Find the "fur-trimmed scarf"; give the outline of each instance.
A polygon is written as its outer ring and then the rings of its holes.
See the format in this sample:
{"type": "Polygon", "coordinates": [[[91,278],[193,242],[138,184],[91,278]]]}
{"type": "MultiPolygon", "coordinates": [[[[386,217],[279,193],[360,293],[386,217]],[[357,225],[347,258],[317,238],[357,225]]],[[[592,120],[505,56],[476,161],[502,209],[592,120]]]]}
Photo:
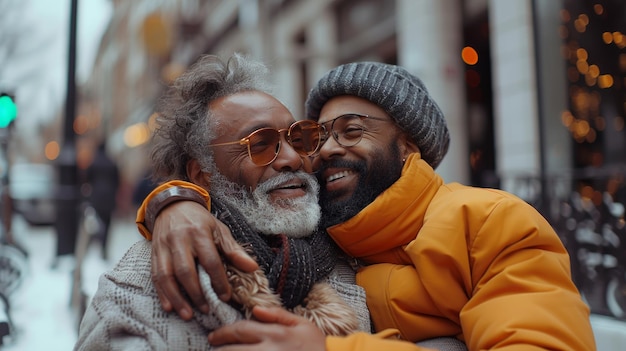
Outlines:
{"type": "Polygon", "coordinates": [[[211,210],[218,219],[228,226],[232,233],[233,237],[250,251],[265,274],[271,287],[280,297],[284,306],[288,308],[292,308],[302,303],[314,284],[327,277],[334,267],[339,254],[338,249],[325,232],[319,229],[310,235],[302,238],[291,238],[283,234],[277,235],[267,235],[257,232],[250,227],[239,211],[219,201],[212,199],[211,210]]]}

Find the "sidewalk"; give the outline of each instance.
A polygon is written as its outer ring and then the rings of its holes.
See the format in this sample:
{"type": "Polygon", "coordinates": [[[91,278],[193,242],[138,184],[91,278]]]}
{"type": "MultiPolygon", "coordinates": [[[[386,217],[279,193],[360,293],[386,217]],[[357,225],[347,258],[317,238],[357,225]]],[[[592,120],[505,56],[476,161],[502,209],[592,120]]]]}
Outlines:
{"type": "MultiPolygon", "coordinates": [[[[57,268],[52,269],[51,265],[55,257],[56,243],[56,234],[52,227],[31,227],[20,217],[16,215],[13,225],[14,236],[28,251],[29,270],[22,285],[11,298],[11,314],[16,331],[10,340],[5,340],[2,351],[28,351],[32,350],[65,351],[72,350],[76,341],[78,321],[76,315],[70,307],[70,295],[72,283],[72,260],[62,260],[57,268]]],[[[121,258],[125,251],[135,242],[143,239],[136,230],[134,222],[129,219],[114,219],[109,241],[109,261],[101,259],[99,243],[95,243],[89,247],[83,268],[84,286],[92,294],[96,289],[99,276],[121,258]]]]}

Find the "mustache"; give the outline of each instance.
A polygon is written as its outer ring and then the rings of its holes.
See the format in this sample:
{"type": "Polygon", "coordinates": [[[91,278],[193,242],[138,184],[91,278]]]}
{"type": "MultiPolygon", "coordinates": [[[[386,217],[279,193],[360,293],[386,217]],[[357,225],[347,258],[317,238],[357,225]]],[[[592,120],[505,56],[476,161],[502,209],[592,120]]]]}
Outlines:
{"type": "Polygon", "coordinates": [[[263,182],[258,185],[257,190],[266,193],[279,187],[286,183],[296,180],[300,181],[305,187],[308,191],[316,193],[319,189],[319,185],[315,176],[306,172],[302,171],[298,171],[294,172],[284,172],[280,173],[273,177],[263,182]]]}
{"type": "Polygon", "coordinates": [[[342,168],[354,170],[357,174],[363,174],[367,171],[367,166],[365,161],[352,161],[340,159],[335,159],[326,161],[313,173],[320,183],[324,181],[322,178],[322,174],[327,170],[333,168],[342,168]]]}

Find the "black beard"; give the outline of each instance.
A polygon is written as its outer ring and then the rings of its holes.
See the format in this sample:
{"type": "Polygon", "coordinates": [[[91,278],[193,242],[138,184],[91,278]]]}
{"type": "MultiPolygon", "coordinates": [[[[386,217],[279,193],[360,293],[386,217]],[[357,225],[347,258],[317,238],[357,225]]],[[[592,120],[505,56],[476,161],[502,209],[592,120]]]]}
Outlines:
{"type": "Polygon", "coordinates": [[[403,167],[398,146],[394,143],[387,154],[382,151],[372,153],[372,162],[368,170],[367,161],[358,161],[354,162],[339,160],[331,161],[323,165],[318,174],[318,179],[321,185],[320,194],[320,204],[322,211],[321,225],[325,228],[344,222],[353,217],[371,203],[383,192],[399,179],[403,167]],[[353,170],[358,176],[358,184],[352,196],[346,200],[337,200],[346,193],[342,190],[328,192],[325,187],[326,183],[320,176],[326,168],[347,168],[353,170]]]}

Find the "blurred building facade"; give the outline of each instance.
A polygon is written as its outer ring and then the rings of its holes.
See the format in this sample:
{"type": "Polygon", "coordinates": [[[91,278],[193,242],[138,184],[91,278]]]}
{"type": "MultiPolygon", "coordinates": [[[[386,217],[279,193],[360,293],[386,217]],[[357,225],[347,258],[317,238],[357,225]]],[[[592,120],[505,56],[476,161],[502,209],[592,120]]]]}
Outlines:
{"type": "Polygon", "coordinates": [[[121,143],[129,127],[149,120],[155,100],[166,84],[204,53],[228,55],[236,50],[261,58],[271,67],[275,81],[275,94],[298,116],[302,116],[304,100],[309,89],[322,74],[338,64],[360,60],[373,60],[403,65],[421,77],[447,117],[453,140],[448,154],[439,169],[447,180],[507,187],[487,180],[518,174],[539,174],[543,168],[558,170],[571,168],[567,155],[571,150],[569,135],[558,118],[549,138],[553,145],[545,147],[541,132],[540,103],[537,86],[541,83],[548,85],[543,91],[562,94],[550,97],[551,114],[556,115],[567,109],[565,63],[562,57],[559,33],[563,4],[557,1],[527,0],[504,5],[497,1],[477,0],[464,1],[456,0],[431,1],[325,0],[314,1],[278,0],[207,1],[191,0],[162,1],[113,1],[113,17],[102,42],[92,77],[82,90],[91,98],[82,101],[93,106],[90,110],[106,123],[105,133],[119,148],[115,150],[126,159],[136,175],[146,164],[133,159],[134,154],[144,155],[145,149],[121,143]],[[461,51],[464,46],[472,46],[478,54],[478,62],[470,66],[462,61],[461,51]],[[545,82],[538,82],[539,64],[551,67],[543,72],[545,82]],[[542,164],[541,150],[553,150],[545,154],[551,160],[542,164]],[[536,26],[543,26],[541,38],[534,34],[536,26]],[[545,46],[538,55],[539,45],[545,46]]]}
{"type": "Polygon", "coordinates": [[[147,143],[151,129],[154,104],[162,89],[203,53],[227,56],[236,51],[260,58],[272,68],[276,96],[297,116],[303,116],[303,105],[309,88],[328,70],[344,62],[370,60],[399,64],[420,76],[448,119],[452,140],[449,152],[437,171],[448,181],[502,188],[518,195],[538,207],[558,227],[573,254],[578,283],[593,286],[599,278],[603,289],[589,288],[588,297],[601,296],[593,310],[626,319],[625,258],[613,251],[624,252],[626,236],[622,210],[621,215],[611,206],[624,201],[623,166],[626,162],[624,120],[626,113],[626,37],[626,6],[621,0],[393,0],[175,0],[112,0],[114,14],[102,41],[92,76],[82,89],[82,111],[88,120],[101,120],[98,134],[106,138],[127,182],[136,184],[149,165],[147,143]],[[592,248],[582,246],[577,236],[586,217],[595,218],[597,227],[588,228],[596,241],[592,248]],[[603,226],[610,221],[619,243],[608,245],[603,226]],[[615,257],[615,263],[606,267],[592,263],[595,255],[615,257]],[[607,297],[612,294],[617,303],[618,308],[608,306],[607,297]],[[572,212],[580,216],[571,225],[572,212]],[[568,216],[562,206],[571,207],[568,216]],[[572,204],[572,197],[583,200],[572,204]]]}

